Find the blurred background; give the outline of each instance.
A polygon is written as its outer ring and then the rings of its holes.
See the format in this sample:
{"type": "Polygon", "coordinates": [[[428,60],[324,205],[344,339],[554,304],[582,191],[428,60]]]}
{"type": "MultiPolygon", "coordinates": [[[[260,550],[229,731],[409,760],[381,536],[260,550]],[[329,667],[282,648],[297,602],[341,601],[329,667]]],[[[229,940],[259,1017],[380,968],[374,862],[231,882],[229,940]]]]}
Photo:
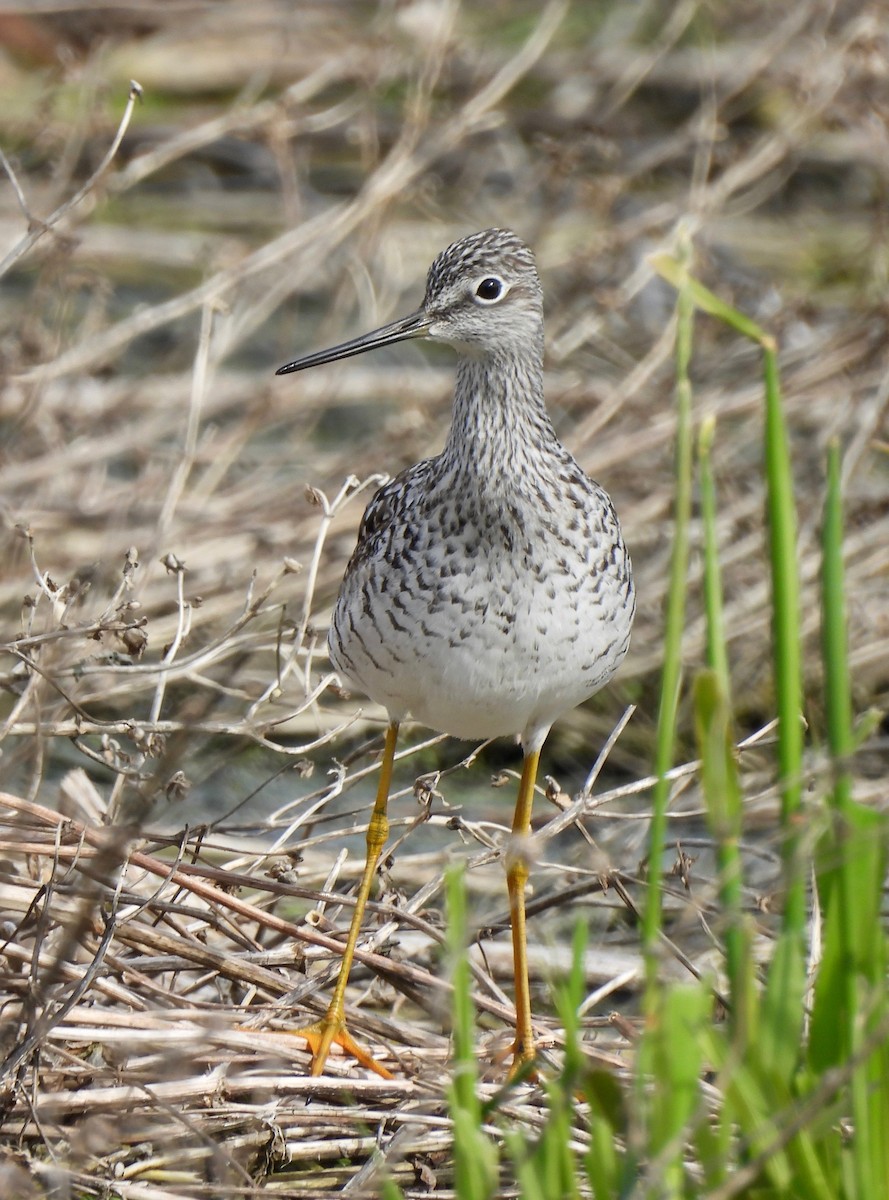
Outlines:
{"type": "MultiPolygon", "coordinates": [[[[563,2],[380,0],[40,4],[0,5],[0,125],[7,168],[0,188],[2,421],[2,760],[5,785],[54,806],[80,767],[118,814],[132,802],[166,826],[208,815],[270,813],[314,790],[381,729],[382,713],[330,686],[323,642],[330,608],[373,481],[441,448],[448,423],[454,364],[449,350],[405,346],[281,380],[276,366],[416,308],[431,258],[454,238],[492,225],[511,226],[536,249],[547,302],[547,396],[558,432],[585,469],[612,493],[634,558],[640,604],[631,655],[613,686],[553,732],[546,768],[568,793],[578,788],[625,704],[639,705],[608,764],[613,780],[647,775],[656,709],[673,497],[673,291],[653,275],[649,256],[691,239],[695,274],[779,338],[800,513],[806,635],[815,646],[817,546],[827,441],[838,437],[844,449],[851,649],[859,709],[885,700],[889,671],[886,328],[889,32],[881,3],[563,2]],[[118,149],[102,168],[126,109],[130,79],[141,87],[118,149]],[[354,499],[340,493],[351,475],[365,486],[354,499]]],[[[738,735],[757,731],[772,715],[763,528],[761,383],[758,351],[706,317],[696,321],[695,414],[716,416],[715,461],[738,735]]],[[[703,660],[699,545],[694,548],[685,652],[689,673],[703,660]]],[[[422,748],[409,775],[460,762],[468,746],[422,748]]],[[[469,782],[486,793],[490,770],[516,763],[513,747],[486,750],[487,771],[469,782]]],[[[695,754],[688,713],[680,758],[695,754]]]]}

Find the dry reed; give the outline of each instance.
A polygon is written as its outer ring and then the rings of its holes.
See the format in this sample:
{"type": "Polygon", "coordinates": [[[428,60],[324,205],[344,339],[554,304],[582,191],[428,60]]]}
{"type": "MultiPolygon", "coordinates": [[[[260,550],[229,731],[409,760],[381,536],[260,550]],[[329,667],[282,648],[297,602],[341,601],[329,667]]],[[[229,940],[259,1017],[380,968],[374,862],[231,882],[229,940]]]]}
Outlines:
{"type": "MultiPolygon", "coordinates": [[[[632,1041],[639,962],[632,919],[644,881],[647,774],[670,534],[673,429],[670,301],[647,261],[681,229],[694,235],[700,273],[778,334],[797,477],[807,640],[817,641],[818,530],[825,444],[843,438],[852,655],[859,706],[880,703],[888,686],[885,305],[885,117],[871,112],[889,53],[877,6],[800,3],[778,20],[767,3],[715,17],[710,54],[698,4],[644,5],[648,29],[606,8],[600,25],[584,24],[581,5],[493,6],[488,21],[468,5],[370,7],[347,2],[335,27],[322,4],[268,3],[128,14],[150,28],[100,26],[104,41],[59,19],[21,18],[31,55],[60,53],[67,67],[38,70],[10,53],[9,72],[26,99],[5,117],[7,190],[0,200],[5,259],[2,502],[2,854],[4,1170],[23,1196],[66,1183],[91,1195],[104,1179],[123,1198],[254,1194],[254,1188],[375,1194],[383,1162],[411,1193],[447,1183],[447,984],[440,971],[442,859],[468,845],[482,933],[504,929],[499,860],[504,820],[484,796],[476,754],[420,735],[400,757],[394,843],[351,992],[360,1029],[399,1072],[388,1084],[333,1062],[340,1081],[305,1079],[305,1051],[285,1029],[323,1005],[343,923],[343,885],[356,876],[360,835],[382,714],[337,690],[323,651],[326,619],[365,499],[380,478],[440,446],[448,419],[452,369],[442,356],[426,367],[414,352],[278,382],[273,368],[304,349],[371,326],[417,302],[426,264],[451,237],[490,224],[513,224],[536,246],[549,306],[547,396],[565,442],[615,498],[635,560],[640,604],[632,654],[610,698],[566,719],[553,749],[562,767],[582,780],[624,701],[639,705],[611,756],[608,781],[570,801],[553,779],[546,794],[565,809],[540,829],[538,980],[579,904],[592,913],[601,942],[588,964],[590,1052],[619,1070],[632,1041]],[[595,814],[597,846],[550,839],[595,814]],[[130,72],[139,75],[146,106],[121,122],[130,72]],[[479,807],[461,804],[469,778],[479,807]]],[[[773,813],[761,472],[761,397],[751,353],[701,324],[695,412],[715,414],[728,643],[749,744],[743,753],[752,832],[773,813]]],[[[692,762],[675,773],[676,877],[671,895],[676,970],[706,968],[714,885],[692,762]]],[[[473,959],[482,1058],[500,1047],[511,1018],[498,938],[473,959]]],[[[752,909],[766,910],[776,863],[768,837],[751,837],[752,909]]],[[[703,658],[701,603],[694,599],[684,650],[690,670],[703,658]]],[[[513,1118],[535,1128],[537,1101],[517,1099],[513,1118]]],[[[557,1052],[558,1029],[542,1017],[544,1040],[557,1052]]]]}

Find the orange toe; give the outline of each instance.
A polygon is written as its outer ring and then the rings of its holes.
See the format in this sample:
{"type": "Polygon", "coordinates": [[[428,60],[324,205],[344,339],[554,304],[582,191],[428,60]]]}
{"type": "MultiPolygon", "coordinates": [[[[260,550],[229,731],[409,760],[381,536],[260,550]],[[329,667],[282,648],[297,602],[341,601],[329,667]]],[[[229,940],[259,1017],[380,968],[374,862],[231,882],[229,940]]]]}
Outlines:
{"type": "Polygon", "coordinates": [[[359,1043],[349,1033],[344,1019],[328,1016],[309,1026],[293,1030],[291,1035],[304,1038],[312,1055],[310,1074],[314,1076],[322,1075],[331,1047],[335,1044],[361,1064],[385,1079],[394,1079],[393,1074],[381,1064],[359,1043]]]}

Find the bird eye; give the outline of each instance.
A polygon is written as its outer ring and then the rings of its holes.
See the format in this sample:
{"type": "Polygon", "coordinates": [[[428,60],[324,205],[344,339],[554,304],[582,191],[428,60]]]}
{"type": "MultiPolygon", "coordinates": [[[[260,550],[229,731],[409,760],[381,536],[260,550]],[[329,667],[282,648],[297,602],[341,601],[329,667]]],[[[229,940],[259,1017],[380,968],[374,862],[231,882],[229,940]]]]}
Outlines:
{"type": "Polygon", "coordinates": [[[502,298],[505,291],[503,283],[499,278],[493,277],[486,277],[479,282],[475,290],[475,297],[484,303],[493,303],[502,298]]]}

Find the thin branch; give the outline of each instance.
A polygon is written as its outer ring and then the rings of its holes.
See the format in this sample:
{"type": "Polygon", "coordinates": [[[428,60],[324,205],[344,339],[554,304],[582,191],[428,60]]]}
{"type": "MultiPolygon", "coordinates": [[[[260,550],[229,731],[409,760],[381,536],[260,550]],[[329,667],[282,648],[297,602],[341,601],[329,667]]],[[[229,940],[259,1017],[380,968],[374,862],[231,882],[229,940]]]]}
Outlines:
{"type": "MultiPolygon", "coordinates": [[[[79,189],[46,218],[38,222],[31,217],[31,227],[25,237],[0,262],[0,279],[21,258],[32,250],[38,241],[84,200],[94,190],[105,174],[119,149],[129,125],[135,105],[142,95],[142,87],[135,81],[130,81],[127,103],[116,133],[99,166],[79,189]]],[[[23,211],[28,212],[27,206],[22,202],[23,211]]],[[[9,174],[8,164],[4,162],[9,174]]]]}

